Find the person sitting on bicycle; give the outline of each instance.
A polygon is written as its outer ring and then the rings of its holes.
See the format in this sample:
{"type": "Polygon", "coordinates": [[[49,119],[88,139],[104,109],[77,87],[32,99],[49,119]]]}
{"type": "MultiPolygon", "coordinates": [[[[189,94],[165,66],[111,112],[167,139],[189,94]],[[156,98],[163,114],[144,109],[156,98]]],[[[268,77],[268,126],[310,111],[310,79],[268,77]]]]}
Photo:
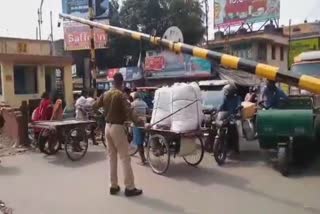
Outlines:
{"type": "MultiPolygon", "coordinates": [[[[87,120],[91,120],[94,119],[94,112],[93,107],[95,103],[94,94],[94,90],[89,90],[88,93],[88,97],[87,95],[86,101],[83,108],[86,114],[86,118],[87,120]]],[[[93,145],[98,145],[97,141],[96,143],[95,132],[95,126],[91,126],[90,129],[90,138],[92,139],[93,145]]]]}
{"type": "MultiPolygon", "coordinates": [[[[134,100],[131,104],[133,110],[141,120],[146,121],[146,116],[148,107],[146,103],[142,100],[141,95],[140,93],[136,92],[133,94],[133,98],[134,100]]],[[[144,165],[146,164],[146,160],[144,152],[144,142],[145,134],[143,130],[143,129],[135,127],[133,129],[133,139],[134,143],[138,146],[138,149],[142,164],[144,165]]]]}
{"type": "MultiPolygon", "coordinates": [[[[235,84],[234,83],[230,83],[223,88],[224,93],[224,97],[222,105],[219,107],[218,111],[221,112],[228,112],[230,116],[231,115],[237,115],[240,107],[241,107],[241,98],[238,94],[238,90],[235,84]]],[[[232,146],[235,153],[239,153],[239,136],[238,131],[236,125],[234,125],[229,127],[230,146],[232,146]]]]}
{"type": "Polygon", "coordinates": [[[275,81],[272,81],[268,80],[267,83],[266,87],[263,89],[261,97],[261,101],[266,109],[275,108],[279,108],[280,105],[282,100],[284,100],[284,101],[288,99],[288,97],[281,89],[276,86],[275,81]]]}

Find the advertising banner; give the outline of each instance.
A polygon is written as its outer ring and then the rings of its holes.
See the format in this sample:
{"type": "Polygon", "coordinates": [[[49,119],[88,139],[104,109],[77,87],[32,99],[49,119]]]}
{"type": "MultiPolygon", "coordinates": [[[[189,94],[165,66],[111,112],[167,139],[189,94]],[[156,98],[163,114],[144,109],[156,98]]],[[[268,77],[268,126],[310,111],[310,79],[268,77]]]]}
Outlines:
{"type": "MultiPolygon", "coordinates": [[[[88,18],[89,12],[88,14],[89,9],[88,4],[88,0],[62,0],[62,5],[63,13],[84,18],[88,18]]],[[[95,12],[95,17],[98,19],[104,19],[108,18],[109,14],[109,0],[93,0],[93,5],[95,12]]]]}
{"type": "Polygon", "coordinates": [[[163,56],[156,56],[154,57],[149,57],[145,59],[145,70],[157,72],[158,71],[162,71],[164,69],[165,65],[165,61],[163,56]]]}
{"type": "Polygon", "coordinates": [[[280,0],[214,0],[214,22],[216,28],[237,25],[241,25],[242,23],[259,22],[264,21],[271,18],[275,18],[280,19],[280,0]]]}
{"type": "MultiPolygon", "coordinates": [[[[64,25],[64,47],[66,51],[85,50],[90,49],[91,43],[90,44],[91,36],[91,30],[89,26],[81,24],[82,23],[69,22],[65,22],[64,25]]],[[[108,36],[106,32],[103,30],[95,28],[94,30],[95,42],[95,48],[97,49],[101,49],[106,48],[108,40],[108,36]]],[[[106,20],[107,21],[98,21],[105,24],[106,24],[110,23],[106,20]]]]}
{"type": "Polygon", "coordinates": [[[138,67],[124,67],[120,68],[114,68],[108,69],[107,74],[107,79],[108,81],[112,81],[115,74],[119,72],[123,75],[124,79],[124,81],[132,81],[142,79],[143,75],[142,74],[142,70],[138,67]]]}
{"type": "Polygon", "coordinates": [[[188,55],[182,54],[177,54],[167,51],[163,51],[159,53],[154,52],[151,56],[147,56],[145,60],[145,67],[144,69],[146,77],[175,77],[196,76],[211,76],[211,64],[209,61],[188,55]]]}
{"type": "Polygon", "coordinates": [[[310,39],[295,40],[290,42],[289,62],[289,66],[291,66],[294,61],[294,58],[303,52],[315,50],[319,50],[319,38],[308,38],[310,39]]]}

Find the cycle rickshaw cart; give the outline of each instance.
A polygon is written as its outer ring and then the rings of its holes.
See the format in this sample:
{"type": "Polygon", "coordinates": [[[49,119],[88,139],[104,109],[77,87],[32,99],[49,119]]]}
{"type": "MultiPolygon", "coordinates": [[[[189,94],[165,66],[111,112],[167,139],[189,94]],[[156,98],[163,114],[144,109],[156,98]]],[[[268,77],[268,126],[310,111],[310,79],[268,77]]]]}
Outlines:
{"type": "Polygon", "coordinates": [[[33,122],[29,124],[29,128],[37,129],[41,130],[39,135],[36,140],[38,140],[38,144],[43,147],[42,149],[45,153],[49,155],[54,155],[61,149],[62,143],[63,145],[68,158],[73,161],[78,161],[82,159],[86,155],[88,147],[88,138],[86,130],[87,127],[96,123],[95,121],[90,120],[86,121],[74,120],[62,120],[60,121],[39,121],[33,122]]]}
{"type": "MultiPolygon", "coordinates": [[[[164,128],[160,128],[144,128],[146,135],[146,150],[147,160],[153,172],[160,175],[166,173],[169,167],[171,159],[177,157],[182,157],[187,164],[194,167],[200,164],[203,159],[204,155],[204,144],[202,138],[203,134],[201,129],[182,133],[176,132],[164,128]]],[[[155,125],[188,107],[197,102],[197,100],[191,103],[149,126],[150,127],[155,127],[155,125]]]]}

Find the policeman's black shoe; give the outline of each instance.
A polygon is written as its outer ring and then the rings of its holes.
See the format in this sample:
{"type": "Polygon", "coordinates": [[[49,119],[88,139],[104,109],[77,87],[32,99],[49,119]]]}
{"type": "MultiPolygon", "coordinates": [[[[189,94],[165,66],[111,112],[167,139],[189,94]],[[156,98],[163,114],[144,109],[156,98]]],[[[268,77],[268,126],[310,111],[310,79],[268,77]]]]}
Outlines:
{"type": "Polygon", "coordinates": [[[135,189],[130,190],[126,189],[125,190],[125,196],[128,197],[132,197],[142,195],[143,191],[135,188],[135,189]]]}
{"type": "Polygon", "coordinates": [[[119,193],[120,191],[120,187],[119,186],[117,187],[111,187],[110,189],[110,193],[111,195],[115,195],[119,193]]]}

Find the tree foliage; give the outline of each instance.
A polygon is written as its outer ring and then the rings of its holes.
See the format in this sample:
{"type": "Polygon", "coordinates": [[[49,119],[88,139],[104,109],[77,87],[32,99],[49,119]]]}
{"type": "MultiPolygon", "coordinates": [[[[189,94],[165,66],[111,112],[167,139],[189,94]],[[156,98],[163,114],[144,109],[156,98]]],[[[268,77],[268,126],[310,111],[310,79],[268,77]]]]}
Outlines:
{"type": "MultiPolygon", "coordinates": [[[[202,40],[205,30],[202,20],[203,20],[203,12],[200,4],[198,0],[123,0],[121,9],[118,0],[110,0],[110,25],[117,26],[136,31],[140,31],[149,34],[156,32],[156,35],[162,37],[167,28],[172,26],[176,26],[180,28],[184,36],[184,42],[190,44],[197,44],[202,40]]],[[[106,63],[108,67],[117,67],[126,66],[124,62],[125,56],[129,55],[133,57],[133,63],[135,64],[138,60],[141,46],[143,50],[151,49],[150,44],[142,43],[135,41],[129,38],[120,37],[117,35],[109,35],[109,48],[105,57],[109,60],[106,63]]]]}
{"type": "Polygon", "coordinates": [[[151,34],[153,30],[156,30],[158,36],[162,36],[166,29],[172,26],[176,26],[180,28],[185,38],[185,42],[189,44],[197,44],[203,37],[205,30],[203,26],[203,12],[199,1],[195,0],[125,0],[121,9],[120,16],[121,26],[133,30],[138,30],[138,26],[143,26],[145,33],[151,34]]]}

